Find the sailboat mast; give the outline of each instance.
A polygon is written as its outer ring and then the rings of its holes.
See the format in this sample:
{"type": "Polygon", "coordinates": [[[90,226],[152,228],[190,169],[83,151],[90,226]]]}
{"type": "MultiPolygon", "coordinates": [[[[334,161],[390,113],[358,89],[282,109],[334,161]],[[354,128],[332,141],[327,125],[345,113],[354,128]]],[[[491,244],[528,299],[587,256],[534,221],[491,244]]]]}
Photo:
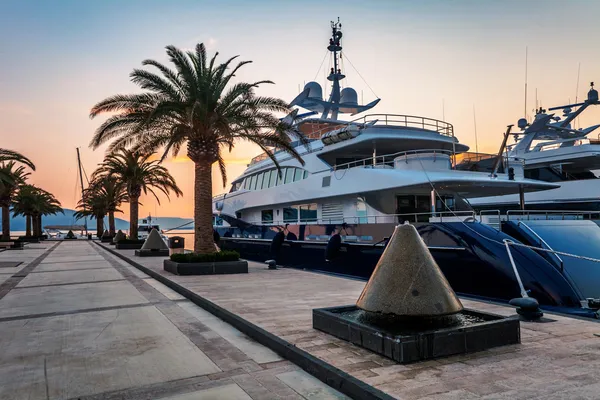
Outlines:
{"type": "MultiPolygon", "coordinates": [[[[80,181],[81,186],[82,198],[83,200],[84,193],[83,178],[81,161],[79,148],[78,147],[76,148],[77,154],[78,165],[80,181]]],[[[86,233],[86,237],[88,235],[87,222],[87,216],[84,216],[84,225],[86,233]]],[[[82,201],[83,206],[85,212],[85,202],[82,201]]],[[[99,235],[98,231],[96,234],[99,235]]]]}

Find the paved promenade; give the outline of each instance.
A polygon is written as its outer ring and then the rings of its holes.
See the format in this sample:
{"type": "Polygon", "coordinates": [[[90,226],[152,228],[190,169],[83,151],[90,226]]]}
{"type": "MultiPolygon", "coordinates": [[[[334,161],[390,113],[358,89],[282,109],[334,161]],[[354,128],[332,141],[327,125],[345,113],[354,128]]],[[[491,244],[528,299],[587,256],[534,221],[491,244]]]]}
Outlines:
{"type": "MultiPolygon", "coordinates": [[[[267,270],[263,264],[250,263],[249,274],[206,276],[175,276],[162,269],[162,258],[135,258],[132,251],[123,250],[119,252],[161,275],[319,358],[324,361],[394,397],[407,400],[422,399],[466,400],[471,399],[600,399],[600,336],[600,324],[596,321],[585,321],[547,314],[548,322],[521,322],[522,344],[502,347],[472,354],[406,365],[402,365],[321,332],[312,329],[312,308],[354,304],[364,286],[364,282],[292,269],[267,270]]],[[[513,308],[461,299],[466,307],[507,315],[515,314],[513,308]]]]}
{"type": "MultiPolygon", "coordinates": [[[[158,399],[181,400],[204,399],[339,399],[346,398],[273,352],[197,306],[175,292],[97,246],[85,241],[49,242],[28,245],[24,251],[0,251],[0,399],[46,400],[51,399],[158,399]],[[22,262],[17,266],[10,266],[7,262],[22,262]]],[[[230,302],[243,304],[243,298],[231,293],[230,302]]],[[[244,305],[254,310],[253,303],[244,305]]],[[[252,288],[247,286],[244,290],[250,292],[252,288]]]]}

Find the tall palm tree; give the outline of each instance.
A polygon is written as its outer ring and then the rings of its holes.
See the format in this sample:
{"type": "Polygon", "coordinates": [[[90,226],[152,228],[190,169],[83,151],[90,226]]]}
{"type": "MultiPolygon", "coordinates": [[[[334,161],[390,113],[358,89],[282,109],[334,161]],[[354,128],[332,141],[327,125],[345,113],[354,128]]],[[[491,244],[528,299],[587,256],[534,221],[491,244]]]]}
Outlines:
{"type": "Polygon", "coordinates": [[[13,210],[14,216],[23,215],[26,217],[26,236],[32,236],[32,226],[33,228],[33,236],[37,237],[41,236],[41,217],[44,215],[52,215],[63,212],[60,202],[55,199],[53,195],[46,191],[33,185],[26,185],[19,186],[17,194],[13,197],[13,210]]]}
{"type": "Polygon", "coordinates": [[[24,164],[33,170],[35,170],[35,166],[28,158],[21,154],[17,152],[6,149],[0,148],[0,163],[2,163],[10,161],[14,161],[19,163],[24,164]]]}
{"type": "Polygon", "coordinates": [[[169,153],[176,155],[187,142],[187,156],[195,163],[194,199],[195,251],[201,253],[214,252],[212,220],[212,164],[218,163],[225,187],[226,183],[225,163],[221,151],[225,149],[231,150],[238,141],[247,141],[258,145],[280,169],[274,155],[274,148],[284,150],[303,163],[300,156],[291,145],[292,140],[298,139],[307,143],[303,135],[276,117],[272,112],[289,112],[289,104],[277,98],[257,96],[254,91],[262,84],[271,84],[270,80],[250,83],[231,83],[232,79],[240,68],[251,61],[240,62],[229,71],[230,64],[238,57],[233,57],[221,64],[216,63],[217,53],[208,60],[204,44],[198,44],[194,51],[184,52],[172,46],[167,47],[167,54],[175,67],[175,71],[154,60],[144,60],[141,65],[156,67],[160,74],[138,69],[130,74],[131,80],[146,91],[140,94],[116,95],[95,104],[90,113],[91,119],[102,113],[117,113],[105,121],[97,130],[91,142],[93,149],[114,138],[109,149],[128,147],[144,151],[164,150],[161,162],[169,153]]]}
{"type": "Polygon", "coordinates": [[[107,197],[103,191],[99,190],[94,190],[93,188],[89,188],[84,191],[82,198],[76,206],[77,210],[74,214],[75,219],[79,219],[85,217],[90,217],[96,219],[96,236],[101,237],[104,231],[104,217],[107,215],[109,206],[107,197]]]}
{"type": "Polygon", "coordinates": [[[97,175],[100,175],[115,178],[125,186],[128,200],[130,207],[130,227],[129,232],[130,238],[137,239],[138,235],[139,203],[139,199],[142,193],[146,194],[151,193],[156,199],[159,204],[160,202],[155,190],[158,190],[168,197],[170,192],[174,193],[178,196],[183,195],[174,179],[167,169],[159,164],[157,160],[150,160],[152,154],[129,150],[121,148],[108,155],[96,171],[97,175]]]}
{"type": "MultiPolygon", "coordinates": [[[[118,208],[120,204],[128,200],[125,184],[115,176],[100,173],[100,171],[95,171],[92,175],[92,180],[90,183],[89,188],[95,192],[99,192],[102,193],[106,200],[106,209],[108,214],[109,226],[109,235],[114,236],[116,231],[115,222],[115,212],[123,212],[118,208]]],[[[103,232],[99,232],[100,236],[103,232]]]]}
{"type": "Polygon", "coordinates": [[[10,240],[10,209],[12,198],[20,185],[22,185],[30,174],[26,170],[24,166],[18,166],[15,161],[10,161],[0,164],[0,205],[2,208],[2,240],[10,240]]]}

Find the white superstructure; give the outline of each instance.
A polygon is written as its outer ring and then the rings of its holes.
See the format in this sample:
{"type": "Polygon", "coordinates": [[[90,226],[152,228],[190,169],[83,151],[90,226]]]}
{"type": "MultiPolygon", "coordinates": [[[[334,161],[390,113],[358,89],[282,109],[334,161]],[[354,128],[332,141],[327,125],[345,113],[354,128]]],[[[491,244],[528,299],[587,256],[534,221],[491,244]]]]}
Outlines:
{"type": "MultiPolygon", "coordinates": [[[[593,87],[593,82],[587,98],[583,103],[550,108],[548,111],[562,110],[562,116],[558,116],[540,108],[537,112],[534,121],[529,125],[525,119],[521,119],[518,125],[523,131],[514,135],[516,143],[508,148],[508,156],[524,165],[526,177],[560,184],[560,188],[541,192],[529,193],[525,195],[526,204],[538,208],[555,209],[600,210],[600,180],[598,180],[600,169],[600,135],[596,136],[595,131],[600,125],[595,125],[585,128],[574,129],[574,125],[577,117],[589,106],[599,104],[598,93],[593,87]]],[[[474,199],[470,202],[475,206],[488,208],[514,206],[519,200],[515,194],[495,197],[474,199]]]]}

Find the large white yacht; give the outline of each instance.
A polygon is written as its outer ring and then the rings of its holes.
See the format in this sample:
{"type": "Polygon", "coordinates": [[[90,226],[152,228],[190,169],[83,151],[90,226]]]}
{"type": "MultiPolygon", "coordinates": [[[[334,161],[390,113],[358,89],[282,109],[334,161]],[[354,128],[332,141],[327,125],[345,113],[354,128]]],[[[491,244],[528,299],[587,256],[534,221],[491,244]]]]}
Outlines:
{"type": "MultiPolygon", "coordinates": [[[[586,100],[581,103],[555,107],[548,110],[538,109],[533,122],[529,124],[526,119],[519,119],[518,126],[522,131],[513,135],[516,143],[507,147],[509,158],[516,159],[524,165],[526,177],[560,184],[560,188],[547,191],[525,194],[525,201],[529,208],[555,210],[589,210],[600,211],[600,135],[596,135],[596,130],[600,125],[594,125],[584,128],[574,129],[574,121],[590,106],[600,104],[597,91],[593,87],[593,81],[586,100]],[[558,116],[550,111],[562,110],[562,116],[558,116]]],[[[517,195],[506,195],[502,196],[472,199],[471,203],[474,207],[503,209],[515,207],[520,202],[517,195]]],[[[485,161],[479,163],[479,168],[485,161]]],[[[466,163],[462,165],[472,167],[466,163]]]]}
{"type": "Polygon", "coordinates": [[[281,168],[281,176],[270,158],[265,154],[254,157],[245,172],[233,181],[230,192],[213,199],[214,211],[221,216],[216,222],[227,224],[232,218],[256,225],[309,224],[304,237],[312,234],[310,224],[333,224],[396,223],[403,219],[429,220],[431,213],[447,213],[454,211],[469,211],[469,206],[460,198],[508,194],[558,188],[556,184],[526,179],[521,164],[515,163],[511,172],[493,174],[458,170],[453,168],[454,155],[468,151],[468,146],[459,143],[450,123],[425,117],[408,115],[370,114],[348,121],[337,119],[340,114],[359,114],[371,109],[378,103],[377,99],[366,105],[358,105],[356,91],[349,87],[339,90],[345,76],[338,62],[342,51],[340,23],[332,23],[332,36],[327,47],[332,54],[333,63],[328,79],[332,84],[328,101],[322,98],[322,89],[318,82],[309,82],[291,104],[311,111],[299,116],[296,110],[289,118],[295,119],[295,127],[311,140],[307,146],[297,142],[295,149],[301,154],[305,164],[301,164],[285,152],[275,150],[275,156],[281,168]]]}
{"type": "Polygon", "coordinates": [[[308,144],[298,142],[293,144],[304,160],[304,165],[284,152],[274,149],[274,155],[281,167],[281,175],[266,153],[253,158],[244,173],[233,181],[230,192],[213,198],[214,228],[220,236],[220,248],[238,250],[244,258],[260,261],[275,259],[278,264],[368,279],[396,224],[406,221],[413,222],[456,293],[506,302],[526,291],[546,307],[587,316],[596,316],[600,301],[600,269],[558,258],[554,254],[525,247],[508,248],[505,241],[538,246],[536,229],[552,244],[551,236],[557,232],[577,239],[577,247],[587,240],[588,257],[599,257],[600,227],[590,220],[571,221],[569,226],[549,227],[542,221],[536,226],[502,218],[499,214],[476,215],[467,199],[515,194],[521,201],[518,208],[524,209],[524,195],[559,188],[559,184],[526,178],[522,162],[503,158],[502,152],[491,161],[490,170],[481,172],[455,168],[457,159],[473,159],[466,145],[459,143],[450,123],[429,118],[409,115],[369,114],[343,121],[340,116],[362,114],[376,106],[379,98],[365,105],[358,104],[356,91],[349,87],[341,88],[345,76],[339,62],[342,51],[340,21],[331,23],[332,35],[327,46],[332,55],[328,78],[331,83],[329,96],[324,100],[321,84],[310,81],[291,104],[309,111],[301,115],[297,109],[286,118],[310,140],[308,144]]]}

